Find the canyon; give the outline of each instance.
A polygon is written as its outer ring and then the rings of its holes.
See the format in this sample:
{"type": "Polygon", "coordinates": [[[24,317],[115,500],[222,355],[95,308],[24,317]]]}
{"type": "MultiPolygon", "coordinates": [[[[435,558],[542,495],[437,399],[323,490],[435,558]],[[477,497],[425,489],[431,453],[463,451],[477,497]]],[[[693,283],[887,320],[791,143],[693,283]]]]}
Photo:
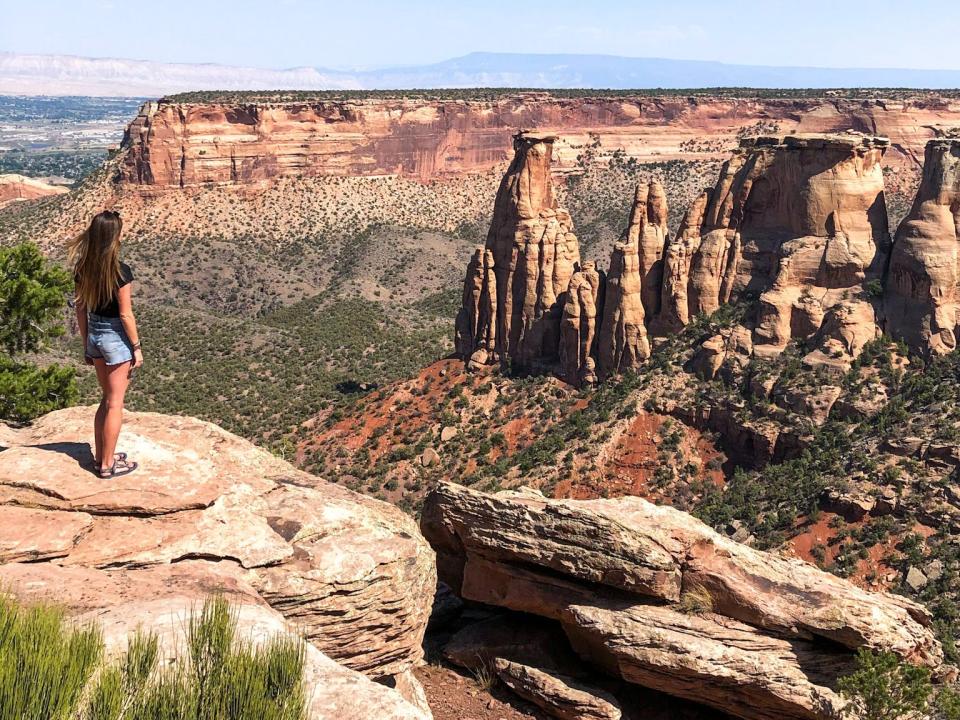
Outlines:
{"type": "Polygon", "coordinates": [[[3,217],[23,218],[31,236],[55,241],[96,206],[120,208],[126,224],[125,253],[137,269],[153,369],[131,389],[132,406],[210,418],[289,459],[292,465],[204,422],[150,413],[131,413],[128,442],[147,472],[121,488],[92,487],[83,468],[91,409],[61,411],[28,428],[1,428],[0,517],[0,580],[28,602],[71,586],[64,600],[73,615],[105,618],[120,642],[132,621],[160,622],[150,593],[183,611],[213,587],[246,606],[251,628],[307,630],[313,671],[357,698],[352,708],[318,695],[318,717],[425,717],[424,692],[440,717],[515,717],[502,705],[460,714],[435,697],[466,681],[478,706],[518,695],[553,717],[709,720],[838,717],[844,704],[836,681],[851,670],[856,649],[888,650],[947,679],[955,662],[960,406],[957,402],[960,140],[949,136],[950,99],[656,97],[677,110],[667,118],[629,121],[598,101],[534,94],[488,100],[164,100],[145,110],[103,172],[70,194],[16,203],[3,217]],[[492,113],[485,127],[470,108],[518,102],[554,107],[554,122],[534,127],[492,113]],[[709,157],[683,193],[657,163],[684,163],[709,157]],[[396,360],[410,348],[387,336],[388,319],[416,349],[414,370],[396,360]],[[901,221],[890,210],[891,187],[905,188],[912,202],[901,221]],[[440,325],[446,342],[424,349],[422,317],[440,325]],[[593,208],[599,204],[613,233],[599,242],[593,208]],[[885,118],[884,134],[855,117],[854,108],[885,118]],[[471,674],[498,682],[491,694],[473,689],[471,674]],[[223,298],[208,296],[211,272],[222,281],[223,298]],[[390,106],[375,128],[366,112],[390,106]],[[354,291],[370,302],[336,306],[354,291]],[[423,517],[421,527],[383,499],[423,517]],[[197,476],[185,487],[181,464],[197,476]],[[40,533],[14,532],[29,521],[40,533]]]}
{"type": "Polygon", "coordinates": [[[641,163],[723,158],[744,133],[777,132],[788,134],[855,130],[889,138],[892,144],[883,166],[902,173],[920,167],[925,142],[936,135],[936,128],[960,127],[960,100],[930,92],[883,95],[882,91],[851,92],[849,98],[830,91],[792,97],[713,96],[702,92],[690,96],[616,93],[570,97],[558,92],[465,91],[450,99],[439,92],[422,98],[389,92],[364,98],[311,97],[310,93],[267,94],[247,93],[174,96],[145,104],[127,131],[123,144],[127,149],[121,172],[124,183],[151,188],[199,186],[212,183],[249,184],[280,177],[404,175],[424,181],[486,171],[511,159],[511,135],[527,128],[558,136],[554,154],[554,172],[569,173],[586,163],[607,161],[618,152],[641,163]]]}

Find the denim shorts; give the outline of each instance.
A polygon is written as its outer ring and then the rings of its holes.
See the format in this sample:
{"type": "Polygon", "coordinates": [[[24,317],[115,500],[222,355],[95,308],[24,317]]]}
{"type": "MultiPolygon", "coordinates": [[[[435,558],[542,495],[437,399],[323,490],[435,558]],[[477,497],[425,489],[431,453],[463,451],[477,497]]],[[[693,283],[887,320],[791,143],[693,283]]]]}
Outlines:
{"type": "Polygon", "coordinates": [[[88,317],[88,334],[85,352],[87,356],[96,359],[104,359],[108,367],[133,360],[133,347],[124,329],[120,318],[104,317],[90,313],[88,317]]]}

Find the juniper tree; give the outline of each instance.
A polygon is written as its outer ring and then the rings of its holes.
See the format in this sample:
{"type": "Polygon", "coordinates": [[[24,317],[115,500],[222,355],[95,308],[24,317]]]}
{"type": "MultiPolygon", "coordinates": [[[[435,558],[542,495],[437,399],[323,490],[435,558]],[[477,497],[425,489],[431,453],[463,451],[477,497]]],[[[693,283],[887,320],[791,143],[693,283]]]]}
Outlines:
{"type": "Polygon", "coordinates": [[[34,243],[22,243],[11,247],[0,247],[0,362],[0,420],[26,421],[52,410],[67,406],[76,400],[78,394],[74,369],[55,365],[42,367],[17,357],[42,350],[47,339],[64,334],[63,315],[67,293],[72,287],[70,276],[66,271],[44,257],[34,243]]]}

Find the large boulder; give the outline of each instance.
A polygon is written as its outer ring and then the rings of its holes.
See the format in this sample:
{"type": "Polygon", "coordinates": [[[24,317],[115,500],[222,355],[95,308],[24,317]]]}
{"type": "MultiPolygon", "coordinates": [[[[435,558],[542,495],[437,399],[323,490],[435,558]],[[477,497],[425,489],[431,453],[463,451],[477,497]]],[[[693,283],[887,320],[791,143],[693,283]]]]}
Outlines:
{"type": "Polygon", "coordinates": [[[750,720],[785,717],[808,720],[835,717],[842,704],[835,692],[837,676],[849,668],[853,650],[863,647],[894,652],[909,661],[937,668],[943,655],[931,629],[929,615],[921,606],[898,596],[868,592],[799,560],[762,552],[730,540],[685,513],[632,497],[590,501],[551,500],[530,489],[489,495],[444,482],[426,499],[421,527],[438,554],[439,573],[463,598],[549,618],[561,624],[577,650],[622,679],[699,702],[750,720]],[[703,617],[686,615],[694,607],[703,617]]]}
{"type": "Polygon", "coordinates": [[[395,507],[326,483],[207,422],[150,413],[127,413],[120,445],[141,467],[129,476],[103,480],[90,471],[94,408],[71,408],[46,415],[30,427],[5,433],[0,472],[0,563],[0,584],[29,599],[45,588],[30,572],[64,578],[59,598],[73,612],[106,610],[123,598],[146,602],[173,577],[189,585],[194,596],[236,587],[243,602],[266,606],[301,631],[314,647],[345,667],[385,682],[422,662],[422,642],[436,583],[433,554],[412,520],[395,507]]]}

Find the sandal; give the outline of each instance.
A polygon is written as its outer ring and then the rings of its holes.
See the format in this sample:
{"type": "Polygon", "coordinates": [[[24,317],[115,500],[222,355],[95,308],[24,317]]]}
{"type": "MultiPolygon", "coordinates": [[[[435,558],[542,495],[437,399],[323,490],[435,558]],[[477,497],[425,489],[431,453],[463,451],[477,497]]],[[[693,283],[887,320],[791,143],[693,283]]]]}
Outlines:
{"type": "MultiPolygon", "coordinates": [[[[123,452],[118,452],[114,454],[114,460],[125,461],[127,460],[127,453],[123,452]]],[[[94,462],[97,465],[97,461],[95,457],[94,462]]]]}
{"type": "MultiPolygon", "coordinates": [[[[128,455],[124,452],[118,452],[114,454],[114,458],[115,462],[120,461],[126,462],[128,455]]],[[[93,458],[90,464],[91,469],[96,473],[99,469],[100,465],[98,460],[95,458],[93,458]]]]}
{"type": "Polygon", "coordinates": [[[119,477],[130,474],[138,468],[137,462],[131,462],[124,459],[115,459],[113,465],[108,469],[98,469],[99,478],[105,479],[119,477]],[[122,464],[123,468],[119,472],[117,468],[118,463],[122,464]]]}

